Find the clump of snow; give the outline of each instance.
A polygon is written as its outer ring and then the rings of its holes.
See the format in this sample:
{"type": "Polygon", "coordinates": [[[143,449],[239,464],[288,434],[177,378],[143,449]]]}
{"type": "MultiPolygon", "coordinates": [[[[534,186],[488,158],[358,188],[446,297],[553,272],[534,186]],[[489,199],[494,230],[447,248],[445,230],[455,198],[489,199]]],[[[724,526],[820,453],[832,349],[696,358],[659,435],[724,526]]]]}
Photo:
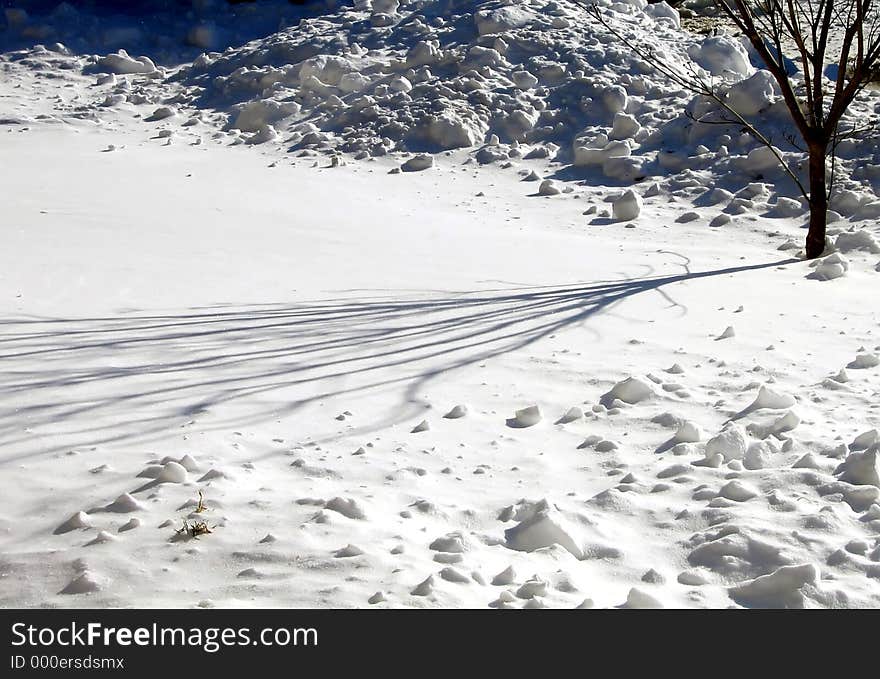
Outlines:
{"type": "Polygon", "coordinates": [[[655,597],[641,589],[633,587],[629,590],[624,607],[630,609],[660,609],[664,608],[663,604],[655,597]]]}
{"type": "Polygon", "coordinates": [[[733,338],[737,335],[733,326],[727,326],[723,332],[716,338],[716,340],[721,340],[733,338]]]}
{"type": "Polygon", "coordinates": [[[514,550],[530,552],[557,544],[579,559],[584,557],[583,544],[577,527],[571,523],[547,500],[542,500],[536,503],[525,503],[515,517],[519,524],[505,531],[506,546],[514,550]]]}
{"type": "Polygon", "coordinates": [[[89,515],[82,511],[78,511],[55,529],[54,534],[58,535],[79,529],[88,528],[92,526],[92,521],[89,515]]]}
{"type": "MultiPolygon", "coordinates": [[[[772,212],[774,217],[790,218],[797,217],[803,214],[806,208],[801,201],[782,196],[778,198],[776,204],[773,208],[772,212]]],[[[793,244],[793,247],[779,248],[782,249],[796,249],[798,246],[793,244]]]]}
{"type": "Polygon", "coordinates": [[[574,406],[566,411],[556,422],[558,424],[567,424],[578,420],[583,419],[584,415],[583,411],[580,407],[574,406]]]}
{"type": "Polygon", "coordinates": [[[145,56],[134,58],[129,56],[125,50],[121,49],[116,53],[107,55],[98,59],[96,63],[96,70],[99,70],[115,74],[138,74],[151,73],[155,71],[156,67],[152,60],[145,56]]]}
{"type": "Polygon", "coordinates": [[[738,502],[744,502],[758,496],[758,492],[750,486],[738,480],[731,480],[721,487],[719,491],[719,496],[738,502]]]}
{"type": "Polygon", "coordinates": [[[508,425],[515,427],[525,428],[533,426],[539,423],[542,419],[542,415],[540,409],[536,404],[516,411],[513,418],[508,420],[508,425]]]}
{"type": "Polygon", "coordinates": [[[741,77],[750,75],[754,70],[750,63],[749,56],[742,44],[737,40],[728,36],[723,35],[706,37],[699,45],[692,46],[688,51],[690,57],[713,76],[741,77]]]}
{"type": "Polygon", "coordinates": [[[358,502],[352,498],[335,497],[326,503],[325,508],[331,510],[351,519],[362,520],[366,518],[365,512],[358,502]]]}
{"type": "Polygon", "coordinates": [[[129,493],[124,493],[115,500],[104,508],[110,511],[122,513],[126,513],[140,510],[145,507],[129,493]]]}
{"type": "Polygon", "coordinates": [[[424,432],[430,430],[430,425],[427,420],[423,420],[417,424],[411,431],[411,433],[419,433],[424,432]]]}
{"type": "Polygon", "coordinates": [[[495,9],[487,9],[478,11],[473,15],[479,36],[501,33],[525,26],[536,18],[535,14],[527,8],[514,5],[506,6],[495,9]]]}
{"type": "Polygon", "coordinates": [[[614,385],[610,391],[603,395],[602,402],[609,404],[616,400],[629,404],[635,404],[651,398],[656,394],[651,384],[647,381],[637,377],[629,377],[624,380],[614,385]]]}
{"type": "Polygon", "coordinates": [[[770,387],[765,384],[761,386],[755,400],[746,410],[769,409],[785,409],[795,405],[797,401],[793,396],[770,387]]]}
{"type": "Polygon", "coordinates": [[[626,221],[637,219],[640,213],[642,205],[642,199],[636,192],[630,189],[612,202],[612,214],[615,220],[626,221]]]}
{"type": "Polygon", "coordinates": [[[873,235],[869,231],[862,229],[840,233],[835,240],[835,247],[841,252],[848,252],[856,250],[863,250],[875,254],[880,253],[880,246],[873,235]]]}
{"type": "Polygon", "coordinates": [[[867,369],[877,367],[880,363],[880,358],[877,354],[870,352],[860,352],[847,366],[848,368],[855,369],[867,369]]]}
{"type": "Polygon", "coordinates": [[[693,443],[698,442],[702,439],[702,431],[699,426],[692,422],[685,420],[679,426],[674,436],[674,440],[677,442],[693,443]]]}
{"type": "Polygon", "coordinates": [[[69,582],[60,592],[60,594],[69,595],[74,595],[85,594],[99,591],[101,587],[100,579],[96,577],[93,573],[87,571],[82,573],[69,582]]]}
{"type": "Polygon", "coordinates": [[[156,478],[156,481],[170,483],[184,483],[187,479],[187,470],[180,463],[173,461],[168,461],[162,466],[161,470],[156,478]]]}
{"type": "Polygon", "coordinates": [[[849,268],[849,262],[839,253],[833,253],[830,255],[820,259],[813,260],[810,265],[814,270],[809,277],[822,281],[832,280],[844,276],[847,272],[849,268]]]}
{"type": "Polygon", "coordinates": [[[864,450],[880,442],[880,432],[876,429],[871,429],[856,436],[849,447],[852,450],[864,450]]]}
{"type": "Polygon", "coordinates": [[[746,432],[737,424],[731,423],[715,436],[708,440],[705,447],[705,455],[707,459],[711,459],[714,455],[721,455],[724,461],[728,461],[736,459],[742,459],[747,449],[748,443],[746,432]]]}
{"type": "Polygon", "coordinates": [[[443,416],[446,419],[458,419],[466,416],[468,412],[467,406],[463,404],[456,405],[443,416]]]}
{"type": "Polygon", "coordinates": [[[409,159],[401,165],[401,169],[405,172],[413,172],[425,170],[433,167],[434,163],[433,156],[426,154],[419,154],[409,159]]]}
{"type": "Polygon", "coordinates": [[[544,196],[551,196],[560,194],[562,190],[554,180],[550,179],[546,179],[540,184],[538,194],[544,196]]]}
{"type": "Polygon", "coordinates": [[[735,83],[727,88],[725,95],[725,103],[742,116],[754,116],[768,108],[779,95],[779,86],[769,71],[761,69],[745,79],[735,83]]]}
{"type": "Polygon", "coordinates": [[[808,585],[815,585],[819,579],[819,570],[813,563],[793,566],[783,566],[768,575],[763,575],[743,584],[728,589],[732,598],[743,606],[758,608],[803,608],[805,604],[802,588],[808,585]]]}
{"type": "Polygon", "coordinates": [[[868,450],[850,453],[835,472],[840,480],[857,485],[870,485],[880,487],[880,462],[878,462],[878,446],[874,445],[868,450]]]}

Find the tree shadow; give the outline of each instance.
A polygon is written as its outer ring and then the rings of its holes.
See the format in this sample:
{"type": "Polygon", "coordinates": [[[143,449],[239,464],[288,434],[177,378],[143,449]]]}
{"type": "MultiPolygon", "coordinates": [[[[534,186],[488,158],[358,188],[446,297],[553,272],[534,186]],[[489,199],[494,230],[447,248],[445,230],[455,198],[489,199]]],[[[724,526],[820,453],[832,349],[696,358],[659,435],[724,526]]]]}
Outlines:
{"type": "MultiPolygon", "coordinates": [[[[529,346],[548,336],[579,325],[639,294],[655,292],[683,315],[687,310],[663,290],[672,284],[778,266],[796,261],[792,259],[691,273],[685,261],[682,274],[595,282],[583,285],[500,288],[461,292],[434,292],[400,298],[377,296],[329,299],[291,304],[259,304],[243,307],[215,306],[168,314],[125,313],[118,316],[53,318],[0,318],[0,449],[6,462],[31,455],[70,449],[72,440],[80,447],[125,442],[146,443],[223,406],[222,418],[212,428],[228,430],[286,417],[311,404],[325,399],[395,390],[395,406],[363,430],[377,430],[421,413],[425,406],[420,396],[435,377],[529,346]],[[63,446],[29,433],[25,427],[35,430],[46,427],[66,441],[63,446]]],[[[211,430],[212,424],[199,421],[200,430],[211,430]]]]}

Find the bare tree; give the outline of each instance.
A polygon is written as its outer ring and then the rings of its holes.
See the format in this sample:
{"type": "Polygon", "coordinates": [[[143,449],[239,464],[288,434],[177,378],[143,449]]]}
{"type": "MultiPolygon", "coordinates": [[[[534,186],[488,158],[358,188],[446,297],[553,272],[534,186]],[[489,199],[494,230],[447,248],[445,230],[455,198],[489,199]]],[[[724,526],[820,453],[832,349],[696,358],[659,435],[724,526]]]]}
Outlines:
{"type": "Polygon", "coordinates": [[[645,44],[636,44],[620,31],[599,7],[584,0],[574,0],[602,25],[659,72],[687,90],[711,99],[732,117],[716,121],[738,124],[772,150],[780,164],[795,182],[810,207],[810,218],[805,250],[808,259],[820,256],[825,248],[827,214],[834,177],[837,143],[857,130],[841,131],[841,120],[854,99],[880,72],[880,11],[876,0],[714,0],[715,5],[745,36],[776,81],[808,156],[807,186],[760,129],[731,106],[719,85],[692,65],[682,66],[645,44]],[[793,74],[785,62],[794,62],[798,67],[793,74]],[[831,180],[825,160],[831,158],[831,180]]]}

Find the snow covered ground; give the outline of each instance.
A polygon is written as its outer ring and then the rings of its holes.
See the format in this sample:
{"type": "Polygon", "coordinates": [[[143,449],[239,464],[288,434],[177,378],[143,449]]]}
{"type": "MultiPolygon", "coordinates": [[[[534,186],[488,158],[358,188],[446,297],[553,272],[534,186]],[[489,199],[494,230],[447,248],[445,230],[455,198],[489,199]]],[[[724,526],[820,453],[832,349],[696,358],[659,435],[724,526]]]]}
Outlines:
{"type": "MultiPolygon", "coordinates": [[[[0,606],[543,607],[859,607],[880,605],[880,482],[877,458],[880,381],[875,140],[846,144],[831,236],[838,251],[815,263],[800,260],[804,206],[760,148],[726,128],[693,126],[682,113],[691,100],[646,70],[564,2],[374,2],[324,11],[263,2],[237,34],[225,27],[226,5],[199,4],[199,15],[154,18],[171,42],[125,31],[124,19],[72,18],[69,10],[8,16],[0,68],[0,484],[0,606]],[[211,534],[177,533],[185,521],[205,522],[211,534]]],[[[734,41],[680,33],[673,10],[616,4],[617,19],[714,69],[771,129],[784,129],[785,117],[765,79],[734,41]]],[[[855,114],[873,114],[878,98],[869,92],[855,114]]]]}

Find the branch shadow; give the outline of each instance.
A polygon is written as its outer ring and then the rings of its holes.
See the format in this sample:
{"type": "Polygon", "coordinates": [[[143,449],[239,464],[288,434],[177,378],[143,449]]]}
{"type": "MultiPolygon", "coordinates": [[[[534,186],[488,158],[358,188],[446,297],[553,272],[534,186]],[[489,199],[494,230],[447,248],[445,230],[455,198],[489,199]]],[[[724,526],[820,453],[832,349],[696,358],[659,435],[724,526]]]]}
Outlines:
{"type": "MultiPolygon", "coordinates": [[[[631,278],[577,285],[505,288],[410,295],[402,299],[389,296],[350,297],[289,304],[257,304],[244,307],[215,306],[168,314],[127,313],[117,316],[70,318],[0,317],[0,450],[15,451],[0,455],[2,463],[71,448],[71,440],[80,446],[138,441],[139,445],[223,407],[223,419],[214,425],[199,422],[201,430],[231,429],[283,418],[324,399],[394,390],[396,405],[363,431],[378,430],[424,411],[420,393],[437,376],[527,347],[554,333],[575,327],[637,295],[655,292],[682,315],[688,311],[664,290],[672,284],[781,266],[792,259],[691,273],[685,257],[682,274],[631,278]],[[62,447],[25,430],[46,427],[67,439],[62,447]]],[[[354,296],[365,291],[345,291],[354,296]]]]}

